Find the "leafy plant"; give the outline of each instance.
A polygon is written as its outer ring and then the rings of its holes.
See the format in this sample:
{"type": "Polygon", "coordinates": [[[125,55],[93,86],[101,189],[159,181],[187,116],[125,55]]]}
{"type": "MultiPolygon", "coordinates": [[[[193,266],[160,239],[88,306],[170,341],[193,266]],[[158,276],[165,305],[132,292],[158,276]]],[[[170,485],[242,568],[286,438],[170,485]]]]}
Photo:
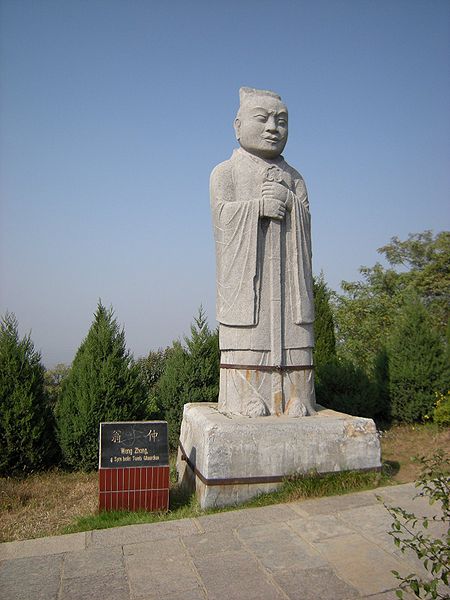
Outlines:
{"type": "Polygon", "coordinates": [[[322,275],[318,278],[314,278],[313,284],[314,294],[315,313],[314,330],[315,335],[314,362],[316,369],[320,369],[321,366],[336,360],[336,343],[334,329],[334,321],[330,303],[331,293],[322,275]]]}
{"type": "Polygon", "coordinates": [[[98,456],[99,423],[107,421],[141,420],[145,415],[146,395],[138,368],[126,348],[124,331],[119,326],[113,315],[112,309],[107,309],[99,302],[91,328],[78,350],[69,374],[65,380],[57,412],[59,438],[65,462],[73,468],[88,471],[96,468],[98,456]]]}
{"type": "Polygon", "coordinates": [[[191,326],[191,336],[184,339],[185,344],[176,341],[168,352],[163,373],[156,386],[155,391],[157,398],[169,427],[169,443],[171,448],[176,449],[178,445],[179,434],[184,404],[192,402],[217,402],[219,386],[219,354],[218,331],[209,329],[204,311],[201,306],[198,315],[191,326]]]}
{"type": "Polygon", "coordinates": [[[371,382],[363,370],[345,359],[325,364],[320,368],[316,382],[316,396],[319,404],[331,409],[353,415],[374,418],[382,409],[377,400],[377,389],[375,384],[371,382]]]}
{"type": "Polygon", "coordinates": [[[393,236],[388,244],[378,249],[388,263],[387,268],[378,262],[372,267],[360,267],[361,280],[354,282],[343,281],[341,285],[343,293],[334,295],[334,316],[336,325],[338,354],[362,368],[371,377],[375,358],[388,341],[393,323],[407,296],[413,293],[417,294],[428,313],[431,325],[443,339],[449,318],[450,270],[450,232],[444,231],[434,235],[431,231],[427,230],[421,233],[410,234],[405,241],[393,236]]]}
{"type": "Polygon", "coordinates": [[[0,473],[9,474],[40,469],[51,463],[55,456],[54,431],[54,420],[44,390],[44,368],[41,362],[41,355],[35,348],[29,335],[19,339],[17,318],[11,313],[7,313],[0,323],[0,437],[2,445],[0,456],[0,473]]]}
{"type": "Polygon", "coordinates": [[[446,383],[446,372],[448,368],[445,363],[445,355],[443,342],[440,336],[433,328],[429,314],[422,302],[417,295],[411,295],[407,300],[393,329],[388,349],[389,363],[389,390],[391,405],[392,417],[400,421],[410,422],[419,421],[432,412],[435,401],[435,390],[442,390],[446,383]]]}
{"type": "Polygon", "coordinates": [[[445,427],[450,427],[450,391],[447,391],[446,395],[436,391],[436,399],[437,397],[433,418],[434,422],[439,425],[445,427]]]}
{"type": "Polygon", "coordinates": [[[391,507],[383,504],[394,519],[389,533],[393,537],[395,545],[404,553],[412,550],[421,561],[430,575],[429,579],[424,579],[413,573],[406,576],[400,575],[398,571],[392,571],[396,578],[401,582],[396,594],[400,599],[404,597],[404,591],[410,591],[418,598],[435,600],[449,598],[448,589],[450,574],[450,511],[449,507],[450,497],[450,455],[439,449],[433,456],[417,458],[422,466],[421,474],[415,484],[420,490],[416,497],[427,497],[431,505],[437,503],[440,507],[439,514],[430,517],[421,517],[407,511],[400,507],[391,507]],[[430,521],[444,524],[446,532],[444,537],[433,537],[427,532],[430,521]]]}

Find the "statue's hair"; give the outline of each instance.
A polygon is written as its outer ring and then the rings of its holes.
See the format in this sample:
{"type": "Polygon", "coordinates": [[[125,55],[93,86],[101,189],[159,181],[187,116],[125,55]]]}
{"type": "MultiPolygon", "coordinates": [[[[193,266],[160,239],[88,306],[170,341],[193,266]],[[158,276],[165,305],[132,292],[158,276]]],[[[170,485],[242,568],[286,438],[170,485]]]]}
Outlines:
{"type": "Polygon", "coordinates": [[[282,102],[281,96],[272,91],[266,90],[257,89],[248,87],[241,87],[239,91],[240,103],[236,117],[239,119],[242,108],[248,103],[256,97],[264,96],[273,98],[282,102]]]}
{"type": "Polygon", "coordinates": [[[241,87],[239,91],[240,101],[241,106],[248,100],[255,96],[267,96],[275,98],[281,101],[281,97],[273,91],[266,90],[262,90],[248,87],[241,87]]]}

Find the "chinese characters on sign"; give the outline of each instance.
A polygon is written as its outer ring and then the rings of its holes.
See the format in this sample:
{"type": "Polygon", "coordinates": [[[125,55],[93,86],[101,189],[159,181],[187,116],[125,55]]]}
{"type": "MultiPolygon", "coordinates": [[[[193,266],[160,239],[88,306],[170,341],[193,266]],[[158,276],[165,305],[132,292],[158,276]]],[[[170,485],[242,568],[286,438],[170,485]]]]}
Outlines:
{"type": "Polygon", "coordinates": [[[118,467],[128,467],[157,466],[168,465],[167,423],[160,421],[148,422],[100,423],[100,438],[99,467],[107,468],[118,467]]]}

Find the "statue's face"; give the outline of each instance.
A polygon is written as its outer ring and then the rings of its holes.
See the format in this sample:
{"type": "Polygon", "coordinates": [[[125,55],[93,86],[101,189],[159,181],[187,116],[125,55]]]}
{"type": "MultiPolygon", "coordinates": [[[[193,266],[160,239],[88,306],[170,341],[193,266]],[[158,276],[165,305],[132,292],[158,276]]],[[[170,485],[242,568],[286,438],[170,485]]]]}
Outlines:
{"type": "Polygon", "coordinates": [[[251,102],[247,102],[240,110],[234,124],[237,138],[242,148],[253,154],[262,158],[275,158],[281,154],[286,144],[288,135],[288,115],[286,106],[278,99],[268,96],[256,96],[251,102]]]}

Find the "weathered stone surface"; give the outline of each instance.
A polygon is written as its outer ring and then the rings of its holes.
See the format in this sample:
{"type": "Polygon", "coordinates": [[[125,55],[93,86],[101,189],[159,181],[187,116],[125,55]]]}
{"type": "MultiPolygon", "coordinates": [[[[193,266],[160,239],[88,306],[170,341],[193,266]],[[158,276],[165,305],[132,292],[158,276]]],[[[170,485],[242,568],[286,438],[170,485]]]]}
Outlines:
{"type": "MultiPolygon", "coordinates": [[[[360,469],[380,467],[380,443],[373,420],[347,415],[319,407],[317,415],[306,418],[294,418],[286,416],[251,418],[225,415],[212,403],[185,404],[180,437],[181,444],[189,460],[207,480],[216,479],[280,477],[314,471],[321,473],[360,469]]],[[[240,503],[256,495],[276,489],[281,483],[239,483],[231,485],[216,485],[202,482],[199,477],[195,477],[179,453],[177,467],[181,483],[188,489],[195,489],[202,508],[240,503]]]]}
{"type": "Polygon", "coordinates": [[[250,508],[243,510],[237,510],[199,517],[196,520],[201,528],[206,532],[215,531],[221,531],[225,529],[236,529],[252,525],[257,525],[269,522],[276,523],[288,520],[296,516],[288,505],[280,504],[257,508],[250,508]]]}
{"type": "Polygon", "coordinates": [[[359,507],[379,505],[374,492],[360,492],[356,493],[334,497],[326,497],[303,501],[292,504],[293,510],[300,510],[302,514],[313,515],[328,514],[331,512],[335,513],[359,507]]]}
{"type": "Polygon", "coordinates": [[[273,92],[248,88],[240,88],[240,106],[234,125],[239,146],[230,159],[220,164],[213,170],[210,181],[211,205],[216,246],[217,308],[221,354],[221,368],[219,402],[220,410],[227,413],[254,417],[285,414],[296,417],[314,413],[315,401],[312,362],[314,307],[312,285],[310,213],[305,183],[300,174],[287,163],[281,155],[287,140],[288,130],[288,112],[280,97],[273,92]]]}
{"type": "Polygon", "coordinates": [[[360,595],[356,589],[343,581],[329,568],[307,569],[298,566],[285,570],[277,571],[274,575],[275,580],[291,600],[349,600],[353,598],[360,598],[360,595]]]}
{"type": "Polygon", "coordinates": [[[381,549],[358,534],[353,534],[326,539],[313,544],[336,572],[338,576],[365,595],[373,594],[393,589],[397,581],[390,571],[397,569],[405,567],[405,563],[403,563],[397,558],[381,549]]]}
{"type": "Polygon", "coordinates": [[[64,579],[80,577],[81,573],[84,577],[88,577],[100,575],[106,575],[109,573],[118,573],[124,570],[123,554],[120,546],[115,547],[99,548],[67,553],[64,559],[64,579]]]}
{"type": "Polygon", "coordinates": [[[226,529],[222,530],[189,536],[182,538],[183,543],[191,556],[196,559],[200,559],[205,556],[211,556],[215,554],[221,554],[224,552],[237,551],[242,549],[241,543],[234,534],[232,530],[226,529]]]}
{"type": "Polygon", "coordinates": [[[188,535],[197,532],[198,530],[193,519],[181,519],[176,521],[156,523],[140,525],[132,525],[110,529],[93,531],[92,536],[89,543],[89,547],[93,547],[112,546],[120,544],[129,544],[176,537],[180,535],[188,535]]]}
{"type": "Polygon", "coordinates": [[[58,554],[75,550],[83,550],[86,546],[87,540],[90,536],[90,532],[85,533],[78,533],[65,535],[54,537],[48,537],[19,541],[8,542],[0,544],[0,560],[4,560],[17,558],[58,554]]]}
{"type": "Polygon", "coordinates": [[[348,535],[355,532],[352,528],[347,526],[339,520],[338,516],[325,514],[320,514],[316,516],[296,519],[288,522],[291,529],[304,539],[310,542],[314,542],[344,535],[348,535]]]}
{"type": "Polygon", "coordinates": [[[250,550],[269,571],[294,567],[308,569],[325,566],[326,562],[312,546],[304,541],[285,524],[267,524],[239,529],[237,534],[242,543],[250,550]]]}
{"type": "Polygon", "coordinates": [[[263,600],[285,600],[285,596],[281,592],[269,578],[255,558],[245,551],[239,551],[222,553],[219,560],[217,556],[203,557],[193,560],[206,589],[208,600],[263,600]]]}
{"type": "Polygon", "coordinates": [[[82,576],[69,578],[62,581],[61,596],[64,600],[91,600],[94,598],[97,600],[129,600],[130,596],[128,584],[124,572],[112,574],[111,573],[86,576],[82,576]]]}
{"type": "Polygon", "coordinates": [[[201,589],[201,584],[187,550],[178,538],[158,540],[157,545],[153,542],[134,544],[126,549],[125,556],[126,570],[133,599],[157,599],[190,591],[197,592],[201,589]]]}
{"type": "Polygon", "coordinates": [[[40,556],[3,561],[0,565],[0,599],[5,600],[57,600],[60,584],[63,559],[63,555],[57,556],[40,556]]]}

